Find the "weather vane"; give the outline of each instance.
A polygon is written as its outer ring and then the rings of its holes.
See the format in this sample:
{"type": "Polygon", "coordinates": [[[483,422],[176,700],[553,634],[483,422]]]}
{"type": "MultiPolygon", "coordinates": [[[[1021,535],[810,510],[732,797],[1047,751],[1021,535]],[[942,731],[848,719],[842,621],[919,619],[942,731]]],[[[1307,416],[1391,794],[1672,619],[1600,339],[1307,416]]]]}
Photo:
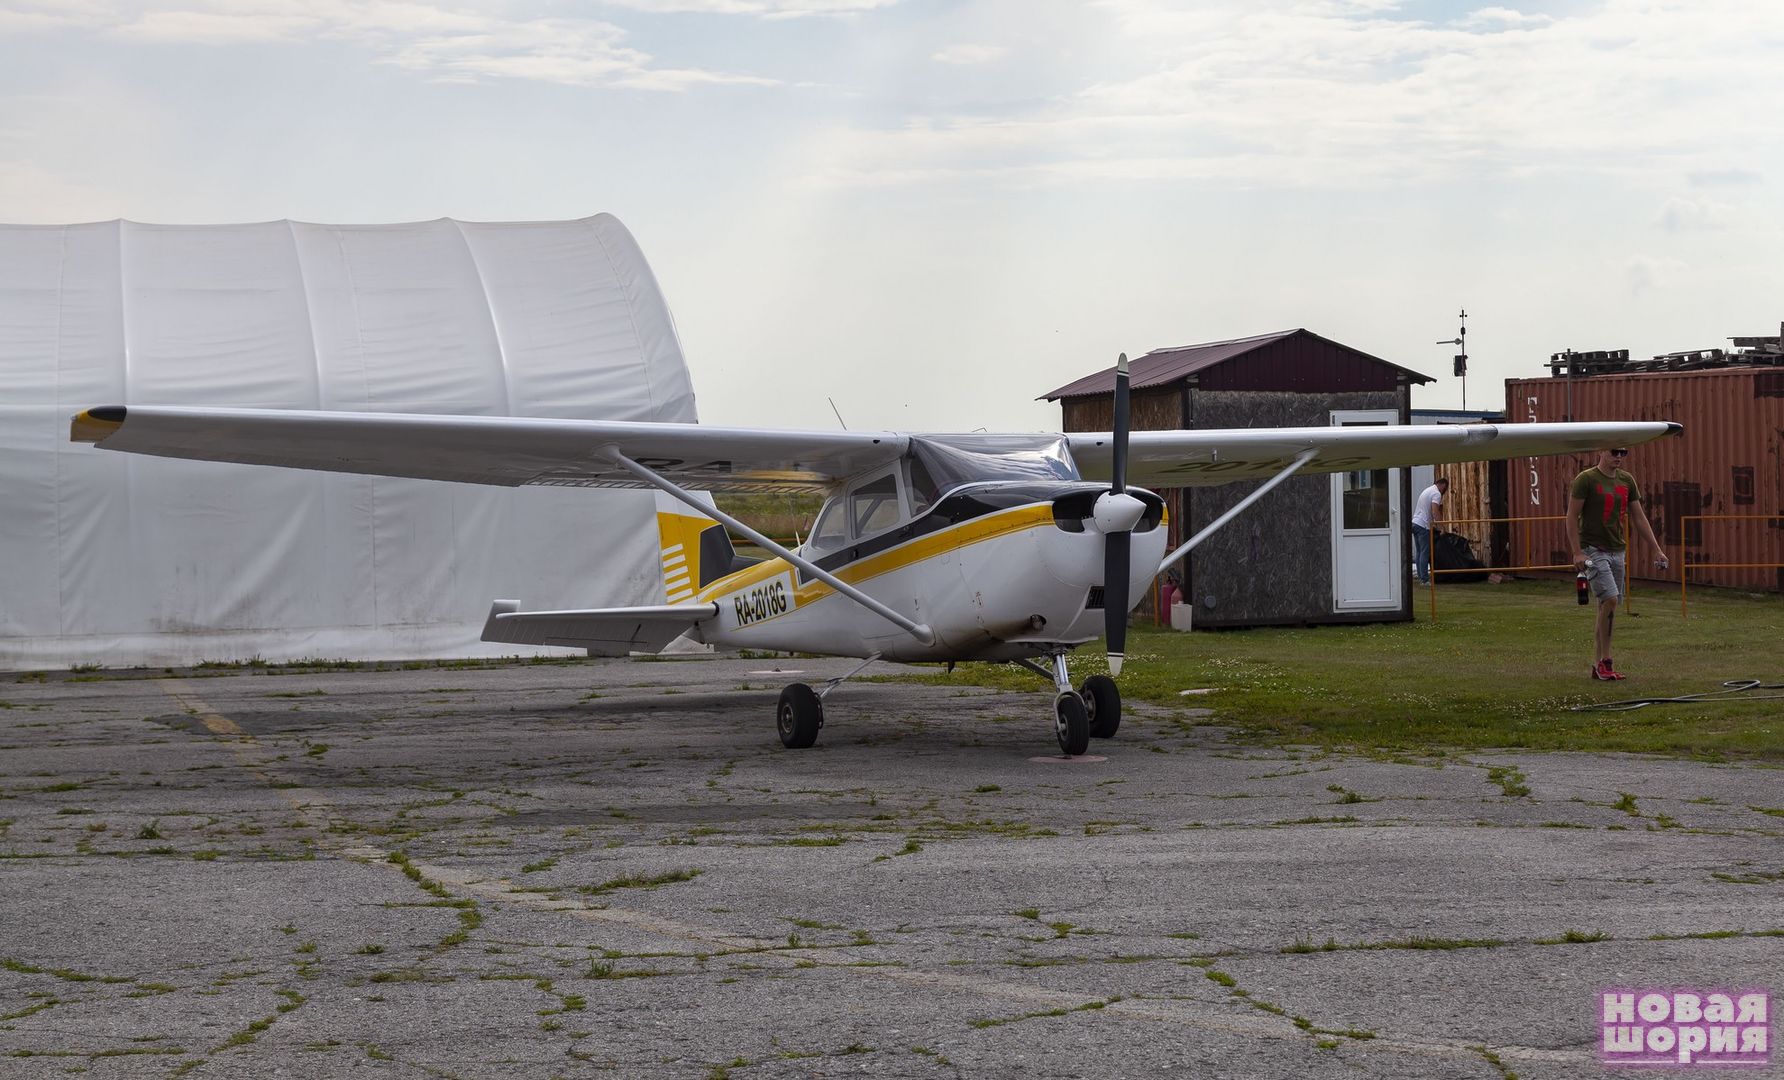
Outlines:
{"type": "Polygon", "coordinates": [[[1457,346],[1459,351],[1453,356],[1454,365],[1453,374],[1462,380],[1462,408],[1466,411],[1466,374],[1468,357],[1466,351],[1466,310],[1462,309],[1459,315],[1461,323],[1457,338],[1439,341],[1435,344],[1449,344],[1457,346]]]}

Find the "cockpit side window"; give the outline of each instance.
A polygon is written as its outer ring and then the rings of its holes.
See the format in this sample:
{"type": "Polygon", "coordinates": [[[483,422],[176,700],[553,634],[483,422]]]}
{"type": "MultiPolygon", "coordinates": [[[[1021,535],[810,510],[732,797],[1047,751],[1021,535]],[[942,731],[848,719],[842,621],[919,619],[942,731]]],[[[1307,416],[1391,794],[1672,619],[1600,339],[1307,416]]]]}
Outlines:
{"type": "Polygon", "coordinates": [[[825,504],[813,528],[808,544],[813,549],[824,552],[833,551],[848,544],[847,521],[843,499],[835,498],[825,504]]]}
{"type": "Polygon", "coordinates": [[[902,516],[902,508],[899,501],[896,472],[891,472],[867,481],[850,491],[848,498],[850,519],[854,537],[858,539],[897,524],[902,516]]]}

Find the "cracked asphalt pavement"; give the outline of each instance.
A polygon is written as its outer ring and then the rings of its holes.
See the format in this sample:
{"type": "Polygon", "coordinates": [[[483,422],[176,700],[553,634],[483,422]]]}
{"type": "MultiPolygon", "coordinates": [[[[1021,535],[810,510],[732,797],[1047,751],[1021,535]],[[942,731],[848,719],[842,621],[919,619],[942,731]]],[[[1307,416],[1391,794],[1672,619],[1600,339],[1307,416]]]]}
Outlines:
{"type": "Polygon", "coordinates": [[[719,658],[360,670],[245,669],[0,675],[0,1076],[389,1077],[1230,1077],[1608,1077],[1597,1057],[1597,991],[1608,986],[1779,986],[1784,947],[1784,772],[1765,764],[1716,764],[1616,755],[1491,752],[1401,758],[1236,743],[1205,710],[1130,705],[1118,737],[1075,764],[1054,760],[1050,694],[853,681],[832,694],[817,748],[786,752],[773,734],[778,688],[844,674],[853,661],[719,658]]]}

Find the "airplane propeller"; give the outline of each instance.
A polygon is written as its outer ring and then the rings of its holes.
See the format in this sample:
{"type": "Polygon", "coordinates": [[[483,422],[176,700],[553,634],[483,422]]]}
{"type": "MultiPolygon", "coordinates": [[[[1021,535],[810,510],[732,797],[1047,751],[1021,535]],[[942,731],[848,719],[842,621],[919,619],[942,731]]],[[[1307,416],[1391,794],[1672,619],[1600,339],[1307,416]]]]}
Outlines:
{"type": "Polygon", "coordinates": [[[1118,676],[1123,665],[1128,613],[1132,531],[1145,512],[1145,503],[1125,492],[1130,422],[1130,377],[1127,357],[1124,353],[1119,356],[1116,374],[1113,437],[1113,474],[1110,491],[1098,497],[1093,512],[1094,522],[1105,538],[1104,583],[1105,637],[1111,676],[1118,676]]]}

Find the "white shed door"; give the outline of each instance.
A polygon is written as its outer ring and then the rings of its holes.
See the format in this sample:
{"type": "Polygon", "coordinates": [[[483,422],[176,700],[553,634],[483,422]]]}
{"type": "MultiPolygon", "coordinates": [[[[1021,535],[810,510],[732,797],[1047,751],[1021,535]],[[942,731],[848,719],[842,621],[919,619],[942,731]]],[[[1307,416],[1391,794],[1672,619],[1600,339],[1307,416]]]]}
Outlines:
{"type": "MultiPolygon", "coordinates": [[[[1377,469],[1332,475],[1334,612],[1398,609],[1401,605],[1403,584],[1401,526],[1400,469],[1377,469]]],[[[1396,410],[1340,410],[1331,412],[1331,423],[1340,426],[1384,426],[1398,423],[1396,410]]]]}

